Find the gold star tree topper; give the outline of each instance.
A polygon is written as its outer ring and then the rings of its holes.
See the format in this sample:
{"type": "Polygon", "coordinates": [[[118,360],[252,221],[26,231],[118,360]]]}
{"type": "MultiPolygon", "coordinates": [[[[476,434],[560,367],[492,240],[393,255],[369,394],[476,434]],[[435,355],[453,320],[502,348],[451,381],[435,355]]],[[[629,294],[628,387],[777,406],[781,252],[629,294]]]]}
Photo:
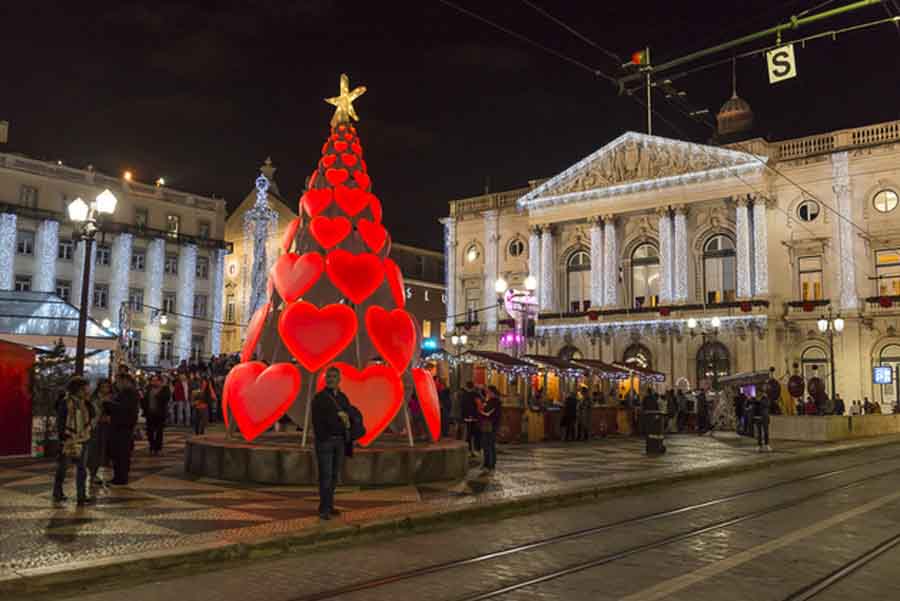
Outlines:
{"type": "Polygon", "coordinates": [[[359,86],[350,91],[349,86],[349,77],[345,74],[341,74],[340,79],[340,95],[335,97],[327,98],[324,101],[336,107],[335,112],[331,120],[332,127],[341,123],[349,123],[351,119],[359,122],[359,118],[352,103],[367,91],[365,86],[359,86]]]}

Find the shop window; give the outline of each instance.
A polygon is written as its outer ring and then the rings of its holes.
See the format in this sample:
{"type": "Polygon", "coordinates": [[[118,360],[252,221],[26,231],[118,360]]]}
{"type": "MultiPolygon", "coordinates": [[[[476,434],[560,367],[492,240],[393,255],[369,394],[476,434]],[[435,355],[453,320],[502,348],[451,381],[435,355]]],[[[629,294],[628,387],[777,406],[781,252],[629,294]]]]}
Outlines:
{"type": "Polygon", "coordinates": [[[823,381],[826,390],[826,394],[830,394],[830,383],[828,375],[828,361],[826,351],[819,347],[814,346],[806,349],[801,356],[801,365],[803,378],[807,383],[811,378],[817,377],[823,381]]]}
{"type": "Polygon", "coordinates": [[[885,410],[887,406],[892,406],[897,403],[898,383],[898,378],[900,378],[900,351],[900,345],[896,344],[891,344],[884,347],[881,351],[879,357],[879,365],[890,367],[893,374],[892,383],[877,385],[881,393],[881,402],[886,406],[881,409],[885,410]]]}
{"type": "Polygon", "coordinates": [[[658,302],[660,279],[660,270],[658,250],[655,246],[649,243],[644,243],[635,248],[631,255],[632,289],[633,304],[636,308],[657,306],[658,302]]]}
{"type": "Polygon", "coordinates": [[[712,304],[736,300],[736,261],[734,241],[730,237],[719,234],[711,237],[705,242],[703,254],[704,280],[704,287],[707,303],[712,304]]]}

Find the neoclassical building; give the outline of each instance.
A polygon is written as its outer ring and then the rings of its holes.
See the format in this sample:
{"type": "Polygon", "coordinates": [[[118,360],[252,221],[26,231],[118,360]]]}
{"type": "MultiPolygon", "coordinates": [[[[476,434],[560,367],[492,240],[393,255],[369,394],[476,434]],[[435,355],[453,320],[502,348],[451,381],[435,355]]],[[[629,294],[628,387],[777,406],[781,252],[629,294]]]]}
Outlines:
{"type": "Polygon", "coordinates": [[[720,376],[775,367],[779,377],[792,372],[795,364],[808,376],[815,371],[829,381],[829,341],[816,324],[827,313],[844,320],[844,329],[834,336],[836,390],[847,400],[868,396],[889,405],[896,397],[896,385],[873,385],[872,366],[900,363],[900,120],[773,143],[760,138],[739,140],[742,126],[753,122],[748,105],[735,96],[719,113],[719,134],[730,133],[738,142],[713,146],[628,131],[556,176],[521,189],[452,201],[444,223],[447,259],[448,331],[466,331],[482,350],[500,350],[510,321],[498,305],[494,282],[502,276],[513,288],[523,288],[527,275],[536,275],[540,314],[528,352],[635,363],[665,373],[667,386],[708,387],[720,376]]]}

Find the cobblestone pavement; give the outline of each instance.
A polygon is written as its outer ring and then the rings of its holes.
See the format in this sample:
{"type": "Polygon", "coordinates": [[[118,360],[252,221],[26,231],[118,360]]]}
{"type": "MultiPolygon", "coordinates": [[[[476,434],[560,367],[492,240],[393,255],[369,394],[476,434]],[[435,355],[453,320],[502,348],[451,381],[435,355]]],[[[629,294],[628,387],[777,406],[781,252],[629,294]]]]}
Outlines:
{"type": "MultiPolygon", "coordinates": [[[[164,456],[150,457],[144,444],[137,443],[130,486],[99,490],[97,506],[80,508],[71,504],[55,507],[50,499],[53,465],[49,460],[17,459],[0,461],[0,578],[118,558],[127,558],[139,553],[189,549],[194,546],[240,542],[323,527],[316,516],[317,495],[313,487],[251,486],[187,476],[181,464],[185,432],[169,431],[164,456]]],[[[355,523],[482,502],[667,475],[725,464],[741,464],[761,460],[751,440],[720,434],[715,437],[678,436],[668,440],[669,453],[660,457],[646,457],[640,439],[614,438],[586,443],[508,446],[500,448],[499,471],[491,477],[482,476],[475,467],[463,482],[373,489],[340,488],[336,500],[344,523],[355,523]]],[[[775,454],[783,456],[808,450],[803,444],[782,445],[775,454]]],[[[73,474],[69,474],[68,493],[73,498],[73,474]]]]}
{"type": "MultiPolygon", "coordinates": [[[[724,477],[682,482],[660,489],[636,491],[591,503],[485,523],[469,523],[455,528],[340,548],[328,548],[278,559],[231,563],[217,570],[131,586],[119,582],[113,590],[49,595],[44,598],[101,601],[178,599],[182,601],[309,601],[314,598],[348,601],[412,599],[423,601],[491,599],[512,600],[741,601],[777,601],[802,598],[791,595],[843,566],[882,541],[900,533],[900,443],[888,446],[724,477]],[[592,561],[593,566],[517,589],[521,583],[592,561]],[[388,578],[368,588],[328,595],[338,587],[388,578]],[[458,562],[409,577],[389,577],[446,562],[458,562]],[[582,535],[549,541],[545,539],[588,528],[600,529],[582,535]],[[459,566],[458,561],[475,556],[480,558],[459,566]],[[505,587],[514,587],[507,592],[484,596],[505,587]]],[[[900,599],[900,580],[895,571],[900,552],[899,545],[816,596],[816,601],[900,599]]],[[[524,454],[544,452],[536,448],[524,454]]]]}

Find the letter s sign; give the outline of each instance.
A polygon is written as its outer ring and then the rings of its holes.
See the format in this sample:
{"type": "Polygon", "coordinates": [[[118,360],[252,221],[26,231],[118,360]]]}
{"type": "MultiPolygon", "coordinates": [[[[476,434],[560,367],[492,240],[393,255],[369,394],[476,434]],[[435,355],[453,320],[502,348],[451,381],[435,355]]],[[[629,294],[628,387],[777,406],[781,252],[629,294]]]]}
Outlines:
{"type": "Polygon", "coordinates": [[[769,80],[771,84],[795,77],[797,73],[793,44],[789,44],[766,52],[769,80]]]}

